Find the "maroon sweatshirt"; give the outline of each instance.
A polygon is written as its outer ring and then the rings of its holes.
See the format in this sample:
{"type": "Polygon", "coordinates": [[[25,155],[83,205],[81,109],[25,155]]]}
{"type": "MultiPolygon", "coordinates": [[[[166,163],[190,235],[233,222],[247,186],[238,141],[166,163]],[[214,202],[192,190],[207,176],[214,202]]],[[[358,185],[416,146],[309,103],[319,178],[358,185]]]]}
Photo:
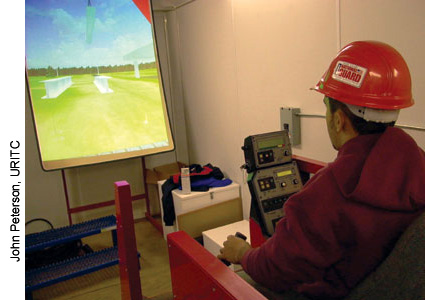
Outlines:
{"type": "Polygon", "coordinates": [[[396,128],[388,128],[383,134],[363,135],[348,141],[340,150],[335,161],[312,177],[302,190],[288,199],[284,206],[286,216],[278,222],[274,235],[260,247],[249,251],[243,256],[242,265],[245,271],[257,282],[275,291],[295,290],[315,298],[338,298],[344,296],[381,263],[391,250],[399,237],[413,220],[425,211],[425,154],[410,136],[396,128]]]}

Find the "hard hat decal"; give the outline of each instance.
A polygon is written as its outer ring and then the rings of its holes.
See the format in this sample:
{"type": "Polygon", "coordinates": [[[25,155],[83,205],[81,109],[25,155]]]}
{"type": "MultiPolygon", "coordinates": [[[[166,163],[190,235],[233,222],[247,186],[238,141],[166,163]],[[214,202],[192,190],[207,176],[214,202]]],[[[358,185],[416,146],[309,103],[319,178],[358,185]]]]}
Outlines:
{"type": "Polygon", "coordinates": [[[357,88],[361,87],[363,80],[367,72],[367,69],[363,67],[357,65],[342,61],[338,61],[334,69],[332,76],[333,79],[344,83],[357,88]]]}

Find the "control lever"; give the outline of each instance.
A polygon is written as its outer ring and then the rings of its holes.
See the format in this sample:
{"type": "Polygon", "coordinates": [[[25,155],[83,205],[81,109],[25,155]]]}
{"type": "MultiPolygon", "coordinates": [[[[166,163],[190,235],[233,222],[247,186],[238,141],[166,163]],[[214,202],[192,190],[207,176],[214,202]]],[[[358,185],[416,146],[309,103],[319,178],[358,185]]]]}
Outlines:
{"type": "MultiPolygon", "coordinates": [[[[246,241],[247,239],[247,237],[243,234],[239,232],[236,232],[235,236],[242,239],[246,241]]],[[[229,266],[231,263],[225,259],[221,259],[222,262],[227,266],[229,266]]]]}

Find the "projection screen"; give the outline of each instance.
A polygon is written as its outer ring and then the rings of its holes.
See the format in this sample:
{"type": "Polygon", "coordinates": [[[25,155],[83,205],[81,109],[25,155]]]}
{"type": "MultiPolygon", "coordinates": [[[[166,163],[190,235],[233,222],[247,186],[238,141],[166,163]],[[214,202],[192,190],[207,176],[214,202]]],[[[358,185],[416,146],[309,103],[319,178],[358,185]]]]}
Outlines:
{"type": "Polygon", "coordinates": [[[169,122],[156,48],[154,29],[152,25],[150,0],[26,0],[25,16],[26,79],[43,170],[52,170],[98,163],[141,156],[173,150],[174,145],[169,122]]]}

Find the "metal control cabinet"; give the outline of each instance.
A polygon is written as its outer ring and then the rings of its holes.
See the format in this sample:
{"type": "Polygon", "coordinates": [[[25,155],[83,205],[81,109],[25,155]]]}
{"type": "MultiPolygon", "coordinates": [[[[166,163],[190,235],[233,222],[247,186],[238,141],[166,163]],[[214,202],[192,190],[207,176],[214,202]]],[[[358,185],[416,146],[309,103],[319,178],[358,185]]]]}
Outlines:
{"type": "Polygon", "coordinates": [[[252,186],[251,189],[255,194],[255,201],[257,201],[258,208],[261,212],[262,221],[266,229],[268,236],[273,234],[276,224],[284,215],[283,209],[282,208],[287,199],[293,194],[300,190],[302,186],[299,170],[295,162],[292,162],[287,164],[277,166],[259,170],[253,175],[250,185],[252,186]]]}
{"type": "Polygon", "coordinates": [[[276,224],[284,215],[283,207],[288,198],[302,188],[302,180],[296,162],[292,161],[292,150],[288,131],[283,130],[281,131],[273,132],[249,136],[244,140],[244,145],[241,149],[244,151],[245,161],[244,167],[248,173],[248,184],[252,198],[251,205],[251,217],[257,221],[261,227],[264,235],[271,236],[274,232],[276,224]]]}
{"type": "Polygon", "coordinates": [[[279,131],[270,133],[250,136],[245,138],[243,147],[245,158],[245,165],[247,172],[251,172],[255,170],[286,163],[291,162],[292,158],[292,153],[290,141],[288,134],[283,131],[279,131]]]}

